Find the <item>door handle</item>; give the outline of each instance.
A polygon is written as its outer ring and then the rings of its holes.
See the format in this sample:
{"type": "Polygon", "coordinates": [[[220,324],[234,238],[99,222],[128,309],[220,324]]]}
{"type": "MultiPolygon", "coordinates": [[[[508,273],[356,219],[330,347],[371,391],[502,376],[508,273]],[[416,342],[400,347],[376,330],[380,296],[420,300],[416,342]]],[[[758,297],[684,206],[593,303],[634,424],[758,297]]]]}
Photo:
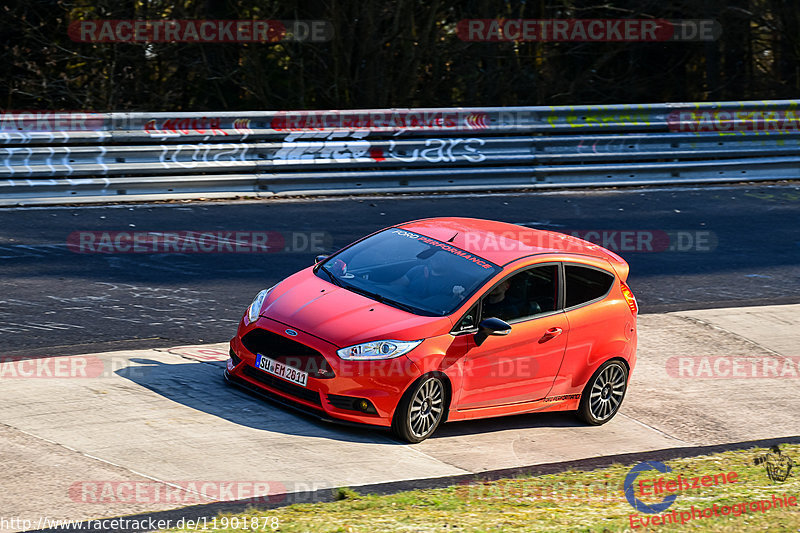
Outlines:
{"type": "Polygon", "coordinates": [[[539,342],[541,343],[556,337],[562,333],[562,328],[558,327],[552,327],[547,330],[542,337],[539,342]]]}

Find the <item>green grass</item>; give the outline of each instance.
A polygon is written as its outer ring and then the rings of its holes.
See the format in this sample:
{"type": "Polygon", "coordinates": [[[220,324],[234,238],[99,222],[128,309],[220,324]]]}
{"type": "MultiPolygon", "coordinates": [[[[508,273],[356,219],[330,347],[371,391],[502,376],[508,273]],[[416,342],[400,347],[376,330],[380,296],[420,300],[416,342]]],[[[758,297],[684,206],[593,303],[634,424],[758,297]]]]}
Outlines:
{"type": "MultiPolygon", "coordinates": [[[[266,524],[266,531],[295,532],[473,532],[493,531],[534,532],[570,531],[593,532],[630,531],[629,516],[637,513],[626,500],[623,491],[624,479],[633,464],[626,464],[590,471],[569,471],[558,474],[465,484],[440,489],[420,490],[381,496],[360,494],[345,488],[335,490],[336,501],[328,503],[300,504],[265,511],[253,510],[238,515],[224,514],[217,518],[217,531],[245,531],[249,529],[219,529],[219,525],[230,525],[235,517],[260,517],[259,530],[266,524]],[[270,524],[279,524],[278,529],[269,528],[270,524]]],[[[774,482],[769,479],[763,465],[754,465],[754,457],[768,453],[767,449],[749,449],[667,461],[672,473],[661,474],[651,471],[641,474],[640,479],[663,476],[667,479],[711,475],[733,471],[738,474],[738,482],[679,492],[677,499],[666,512],[727,505],[771,498],[773,494],[800,497],[800,445],[781,445],[781,451],[796,463],[787,481],[774,482]]],[[[800,501],[797,506],[745,513],[740,516],[713,517],[669,525],[634,529],[640,531],[740,532],[745,531],[800,532],[800,501]]],[[[636,484],[636,496],[648,503],[660,502],[663,496],[642,497],[636,484]]]]}

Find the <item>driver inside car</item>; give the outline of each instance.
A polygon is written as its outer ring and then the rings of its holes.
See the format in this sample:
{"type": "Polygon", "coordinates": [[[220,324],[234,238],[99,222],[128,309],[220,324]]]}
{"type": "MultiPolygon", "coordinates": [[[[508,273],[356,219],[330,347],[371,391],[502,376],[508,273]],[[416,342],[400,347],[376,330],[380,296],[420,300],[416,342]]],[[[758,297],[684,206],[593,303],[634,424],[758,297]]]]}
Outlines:
{"type": "Polygon", "coordinates": [[[516,305],[511,300],[509,293],[509,289],[511,284],[509,280],[505,280],[488,294],[483,301],[482,317],[486,318],[493,317],[506,321],[520,315],[516,305]]]}
{"type": "Polygon", "coordinates": [[[537,303],[533,302],[526,303],[524,295],[526,291],[519,287],[520,283],[511,283],[514,281],[525,281],[515,278],[511,278],[504,281],[492,290],[485,298],[483,302],[482,318],[487,318],[492,317],[507,321],[540,313],[541,309],[537,303]]]}
{"type": "Polygon", "coordinates": [[[421,299],[439,297],[451,301],[449,297],[463,299],[465,290],[463,286],[454,283],[447,270],[448,262],[444,252],[440,251],[433,254],[425,264],[412,267],[397,283],[402,286],[406,287],[406,291],[421,299]]]}

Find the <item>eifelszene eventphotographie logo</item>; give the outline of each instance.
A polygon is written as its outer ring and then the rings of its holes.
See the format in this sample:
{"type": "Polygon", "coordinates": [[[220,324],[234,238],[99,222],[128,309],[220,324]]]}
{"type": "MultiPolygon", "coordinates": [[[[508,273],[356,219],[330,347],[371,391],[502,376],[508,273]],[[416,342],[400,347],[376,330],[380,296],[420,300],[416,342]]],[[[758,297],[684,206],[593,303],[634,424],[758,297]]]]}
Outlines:
{"type": "Polygon", "coordinates": [[[656,461],[645,461],[634,466],[626,476],[624,483],[624,491],[626,499],[635,510],[650,514],[655,514],[663,512],[671,506],[677,498],[677,494],[669,494],[663,498],[661,502],[650,504],[644,502],[636,497],[635,490],[635,484],[639,475],[643,472],[650,470],[655,470],[661,473],[666,473],[671,472],[671,468],[663,463],[656,461]]]}

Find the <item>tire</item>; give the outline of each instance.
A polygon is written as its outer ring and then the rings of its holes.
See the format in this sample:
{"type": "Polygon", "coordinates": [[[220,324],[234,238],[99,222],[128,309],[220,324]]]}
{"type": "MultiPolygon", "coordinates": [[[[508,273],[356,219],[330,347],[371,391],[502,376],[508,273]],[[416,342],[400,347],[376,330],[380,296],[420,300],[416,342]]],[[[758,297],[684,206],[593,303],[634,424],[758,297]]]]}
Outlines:
{"type": "Polygon", "coordinates": [[[447,391],[441,378],[430,375],[422,378],[409,388],[403,396],[394,414],[391,429],[394,436],[401,440],[411,443],[418,443],[428,438],[438,427],[444,418],[445,411],[447,407],[447,391]]]}
{"type": "Polygon", "coordinates": [[[587,383],[583,391],[577,414],[580,419],[591,425],[600,425],[604,424],[613,418],[617,412],[624,398],[627,389],[628,371],[624,363],[619,360],[609,360],[600,366],[587,383]]]}

